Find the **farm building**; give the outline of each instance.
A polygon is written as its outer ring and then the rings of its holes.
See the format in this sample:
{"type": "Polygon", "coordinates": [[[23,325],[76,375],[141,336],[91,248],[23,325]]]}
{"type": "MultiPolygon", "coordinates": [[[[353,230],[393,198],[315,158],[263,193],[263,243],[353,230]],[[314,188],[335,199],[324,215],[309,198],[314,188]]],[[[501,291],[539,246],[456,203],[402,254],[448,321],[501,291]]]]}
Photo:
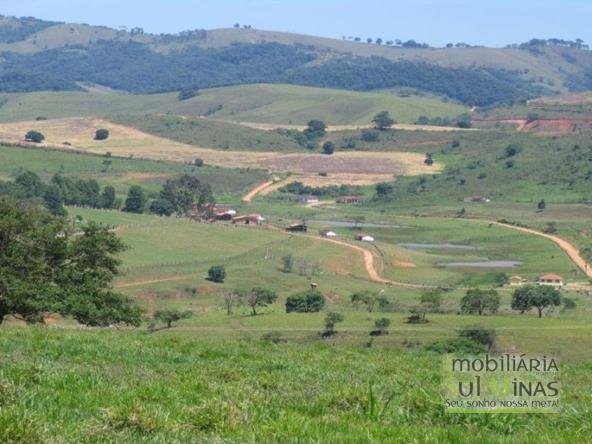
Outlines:
{"type": "Polygon", "coordinates": [[[301,196],[300,197],[300,202],[305,203],[317,203],[319,202],[319,198],[317,196],[311,195],[303,195],[301,196]]]}
{"type": "Polygon", "coordinates": [[[360,233],[355,236],[355,240],[368,242],[372,242],[376,239],[374,237],[364,233],[360,233]]]}
{"type": "Polygon", "coordinates": [[[294,223],[296,224],[292,224],[287,227],[286,226],[286,231],[295,232],[307,232],[308,227],[307,226],[305,223],[294,223]]]}
{"type": "Polygon", "coordinates": [[[561,287],[565,285],[565,283],[562,277],[554,273],[549,273],[539,277],[537,280],[538,285],[543,285],[561,287]]]}
{"type": "Polygon", "coordinates": [[[237,215],[236,211],[230,208],[220,207],[218,207],[218,206],[214,208],[213,213],[215,219],[218,220],[231,220],[237,215]]]}
{"type": "Polygon", "coordinates": [[[517,275],[509,278],[508,283],[509,286],[520,286],[524,285],[529,282],[528,281],[527,279],[517,275]]]}
{"type": "Polygon", "coordinates": [[[326,230],[322,230],[320,233],[321,236],[324,237],[329,238],[333,238],[337,236],[337,235],[334,231],[326,230]]]}
{"type": "Polygon", "coordinates": [[[250,215],[244,215],[233,217],[233,223],[236,224],[259,225],[266,219],[259,214],[252,214],[250,215]]]}
{"type": "Polygon", "coordinates": [[[359,196],[341,196],[337,198],[336,203],[346,204],[362,203],[362,198],[359,196]]]}

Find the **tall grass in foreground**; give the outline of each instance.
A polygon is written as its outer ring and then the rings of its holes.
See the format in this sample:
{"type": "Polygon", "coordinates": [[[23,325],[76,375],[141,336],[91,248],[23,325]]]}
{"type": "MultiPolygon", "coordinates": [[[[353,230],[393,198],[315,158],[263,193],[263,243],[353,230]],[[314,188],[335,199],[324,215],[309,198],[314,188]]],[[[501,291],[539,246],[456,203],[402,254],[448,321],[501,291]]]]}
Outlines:
{"type": "Polygon", "coordinates": [[[140,331],[68,330],[45,328],[2,328],[0,333],[0,442],[288,442],[585,442],[592,431],[591,399],[589,390],[592,374],[590,363],[567,364],[562,368],[564,412],[560,415],[462,415],[445,413],[439,395],[440,373],[440,355],[387,349],[358,348],[322,341],[306,344],[281,343],[277,345],[257,339],[204,339],[175,332],[149,334],[140,331]]]}

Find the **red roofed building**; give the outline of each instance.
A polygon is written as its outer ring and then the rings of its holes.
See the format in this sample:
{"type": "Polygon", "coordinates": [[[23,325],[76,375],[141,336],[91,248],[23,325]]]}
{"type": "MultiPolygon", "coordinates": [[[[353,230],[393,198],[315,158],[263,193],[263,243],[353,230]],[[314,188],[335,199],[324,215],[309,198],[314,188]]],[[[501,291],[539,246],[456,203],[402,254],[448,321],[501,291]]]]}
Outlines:
{"type": "Polygon", "coordinates": [[[561,287],[565,285],[563,278],[559,275],[553,273],[549,273],[539,277],[536,282],[540,285],[544,285],[561,287]]]}

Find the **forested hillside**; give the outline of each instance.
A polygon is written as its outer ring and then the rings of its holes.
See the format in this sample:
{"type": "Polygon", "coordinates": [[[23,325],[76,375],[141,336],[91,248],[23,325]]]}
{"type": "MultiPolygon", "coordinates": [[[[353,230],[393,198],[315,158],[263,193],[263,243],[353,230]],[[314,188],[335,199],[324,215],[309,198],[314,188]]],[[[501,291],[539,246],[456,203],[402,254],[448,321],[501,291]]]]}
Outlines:
{"type": "MultiPolygon", "coordinates": [[[[480,48],[484,55],[479,63],[475,63],[475,48],[436,49],[409,46],[384,48],[392,52],[350,51],[362,44],[353,42],[342,42],[357,46],[330,48],[323,39],[285,42],[281,39],[240,39],[240,30],[234,30],[231,40],[221,46],[218,32],[200,31],[185,32],[178,35],[149,35],[138,29],[131,32],[118,31],[84,25],[66,25],[29,19],[9,20],[4,17],[0,23],[0,46],[0,92],[60,91],[80,89],[78,83],[84,81],[134,93],[154,93],[252,83],[286,83],[363,91],[400,87],[410,87],[441,95],[468,105],[485,106],[514,103],[557,91],[562,88],[581,89],[590,82],[592,62],[589,51],[583,48],[561,48],[566,53],[559,57],[562,78],[557,78],[557,73],[546,76],[537,75],[544,63],[558,66],[558,59],[551,52],[531,47],[499,50],[521,52],[526,63],[491,64],[485,55],[489,49],[480,48]],[[449,51],[457,61],[459,52],[467,51],[469,63],[446,63],[440,51],[449,51]]],[[[521,59],[511,52],[514,60],[521,59]]]]}

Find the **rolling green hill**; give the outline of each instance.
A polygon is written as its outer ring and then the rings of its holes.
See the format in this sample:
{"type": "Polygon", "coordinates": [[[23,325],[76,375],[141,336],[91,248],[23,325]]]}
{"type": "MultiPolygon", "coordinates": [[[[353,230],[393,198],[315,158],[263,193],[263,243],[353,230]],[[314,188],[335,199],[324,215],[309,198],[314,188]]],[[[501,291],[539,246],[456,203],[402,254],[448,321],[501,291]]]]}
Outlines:
{"type": "Polygon", "coordinates": [[[162,106],[161,109],[179,114],[198,115],[208,114],[213,118],[237,121],[302,125],[313,119],[319,119],[329,124],[369,124],[375,114],[386,109],[396,121],[402,123],[414,123],[421,114],[430,117],[453,117],[467,111],[467,107],[428,96],[417,96],[401,97],[392,92],[367,93],[290,85],[279,85],[259,84],[203,90],[197,97],[169,106],[162,106]]]}
{"type": "Polygon", "coordinates": [[[430,95],[401,97],[394,92],[359,92],[289,85],[257,84],[207,89],[200,91],[199,95],[188,100],[179,101],[175,93],[147,95],[136,95],[92,88],[88,91],[42,92],[0,94],[0,122],[31,120],[41,117],[52,118],[75,117],[108,117],[127,115],[166,114],[201,116],[206,115],[212,118],[230,121],[244,121],[302,125],[312,119],[320,119],[329,124],[368,124],[376,113],[386,109],[398,123],[414,123],[421,114],[430,117],[454,117],[466,111],[466,107],[430,95]]]}

